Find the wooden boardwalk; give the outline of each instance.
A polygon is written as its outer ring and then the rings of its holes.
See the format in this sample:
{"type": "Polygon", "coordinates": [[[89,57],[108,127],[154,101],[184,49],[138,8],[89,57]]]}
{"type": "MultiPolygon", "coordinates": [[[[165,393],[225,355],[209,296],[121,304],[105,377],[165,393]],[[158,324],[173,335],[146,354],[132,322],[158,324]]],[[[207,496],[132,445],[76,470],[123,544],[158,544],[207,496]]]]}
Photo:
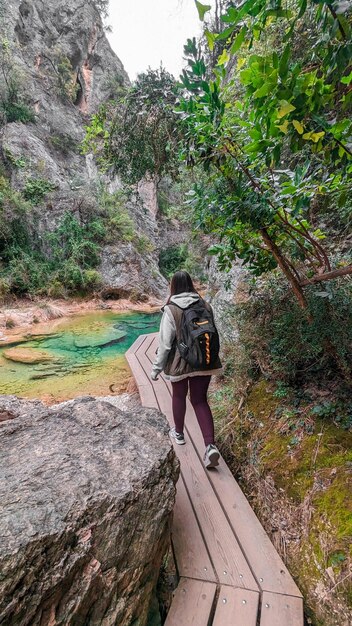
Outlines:
{"type": "MultiPolygon", "coordinates": [[[[303,600],[300,592],[223,459],[221,457],[219,467],[210,471],[205,469],[202,461],[205,445],[193,409],[187,400],[186,428],[185,432],[186,446],[174,446],[181,465],[181,473],[177,486],[177,493],[172,532],[172,542],[179,579],[179,583],[166,622],[166,626],[303,626],[303,600]]],[[[165,414],[170,424],[173,426],[170,383],[161,377],[155,382],[150,379],[151,366],[157,346],[157,334],[140,335],[125,355],[136,381],[143,406],[156,408],[165,414]]]]}

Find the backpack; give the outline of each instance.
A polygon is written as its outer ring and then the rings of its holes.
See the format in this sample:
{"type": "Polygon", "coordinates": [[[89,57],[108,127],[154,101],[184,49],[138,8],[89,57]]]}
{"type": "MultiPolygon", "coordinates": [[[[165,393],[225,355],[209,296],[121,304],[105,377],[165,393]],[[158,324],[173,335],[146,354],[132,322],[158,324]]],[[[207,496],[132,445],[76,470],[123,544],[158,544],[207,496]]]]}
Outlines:
{"type": "Polygon", "coordinates": [[[179,331],[177,334],[177,346],[181,356],[191,367],[197,370],[210,370],[217,366],[219,351],[219,336],[214,321],[211,309],[206,307],[205,301],[201,300],[184,309],[173,303],[172,304],[182,310],[182,314],[179,331]]]}

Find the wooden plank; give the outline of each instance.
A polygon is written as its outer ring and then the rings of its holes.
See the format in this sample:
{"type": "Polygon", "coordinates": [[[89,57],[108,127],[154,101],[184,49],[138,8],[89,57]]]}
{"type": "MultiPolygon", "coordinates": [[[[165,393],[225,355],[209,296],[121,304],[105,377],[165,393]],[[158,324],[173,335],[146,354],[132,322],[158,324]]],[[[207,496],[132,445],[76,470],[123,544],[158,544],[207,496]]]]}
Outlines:
{"type": "Polygon", "coordinates": [[[151,408],[157,408],[159,411],[159,406],[157,398],[151,380],[147,375],[135,354],[132,352],[127,355],[127,360],[130,366],[137,385],[142,405],[151,408]]]}
{"type": "MultiPolygon", "coordinates": [[[[225,462],[221,458],[218,470],[208,474],[213,487],[218,495],[221,503],[253,571],[260,588],[267,591],[302,597],[298,588],[258,519],[225,462]]],[[[191,404],[188,402],[186,418],[186,431],[199,451],[204,446],[203,439],[191,404]]],[[[166,386],[170,391],[170,384],[166,381],[166,386]]]]}
{"type": "MultiPolygon", "coordinates": [[[[138,388],[140,392],[142,403],[145,406],[155,406],[157,409],[162,410],[159,398],[163,393],[169,394],[165,387],[161,378],[156,381],[152,381],[150,377],[151,369],[149,362],[146,358],[144,353],[138,352],[132,356],[133,362],[131,367],[137,383],[138,388]],[[156,400],[153,405],[153,397],[151,391],[154,393],[156,400]],[[149,404],[144,404],[141,393],[148,403],[149,404]],[[147,389],[149,385],[151,392],[147,389]],[[146,389],[141,389],[142,385],[146,389]],[[141,383],[138,381],[144,381],[141,383]]],[[[131,355],[127,358],[131,359],[131,355]]]]}
{"type": "Polygon", "coordinates": [[[190,501],[183,482],[182,477],[180,477],[177,484],[177,491],[172,528],[172,540],[177,567],[178,572],[181,577],[185,577],[216,582],[217,580],[210,560],[209,555],[190,501]]]}
{"type": "MultiPolygon", "coordinates": [[[[243,589],[237,589],[227,586],[221,586],[214,619],[212,626],[256,626],[259,606],[259,593],[243,589]]],[[[280,626],[287,626],[284,622],[280,626]]]]}
{"type": "Polygon", "coordinates": [[[214,583],[181,578],[173,599],[170,610],[165,621],[165,626],[208,626],[209,623],[216,591],[216,586],[214,583]]]}
{"type": "Polygon", "coordinates": [[[158,347],[158,334],[154,334],[153,340],[150,344],[148,348],[145,352],[145,353],[148,357],[150,359],[151,363],[155,361],[156,355],[156,351],[158,347]]]}
{"type": "Polygon", "coordinates": [[[303,601],[301,598],[290,596],[265,592],[264,591],[262,598],[262,602],[260,626],[303,626],[304,622],[303,609],[303,601]]]}
{"type": "MultiPolygon", "coordinates": [[[[157,335],[156,333],[150,333],[145,335],[144,336],[144,341],[136,346],[135,351],[135,353],[142,351],[145,355],[148,350],[151,344],[154,343],[155,339],[156,339],[157,335]]],[[[157,342],[155,350],[156,349],[158,344],[157,342]]]]}
{"type": "MultiPolygon", "coordinates": [[[[190,439],[187,445],[174,447],[181,463],[181,472],[199,524],[201,528],[210,556],[220,583],[227,584],[258,591],[258,587],[219,502],[208,480],[205,468],[192,444],[190,439]]],[[[164,385],[157,389],[157,393],[160,410],[172,421],[171,398],[163,380],[164,385]]],[[[146,369],[149,365],[149,359],[145,354],[139,353],[138,358],[142,367],[146,369]]]]}
{"type": "Polygon", "coordinates": [[[189,441],[186,446],[178,446],[177,453],[181,463],[181,472],[199,524],[218,578],[220,583],[258,591],[258,587],[240,547],[226,518],[219,502],[207,478],[205,467],[200,461],[192,445],[189,441]]]}
{"type": "Polygon", "coordinates": [[[144,342],[147,337],[147,334],[141,334],[143,335],[139,335],[137,339],[135,341],[128,349],[125,354],[125,356],[132,353],[133,355],[143,342],[144,342]]]}
{"type": "MultiPolygon", "coordinates": [[[[301,594],[256,516],[225,463],[221,459],[218,471],[207,472],[208,477],[218,497],[234,531],[241,545],[253,568],[260,587],[264,590],[275,591],[288,596],[296,596],[299,601],[301,594]]],[[[200,451],[204,445],[201,433],[192,408],[189,403],[187,410],[186,421],[187,433],[191,443],[200,451]]],[[[168,381],[160,380],[153,384],[157,394],[161,408],[172,423],[170,388],[171,386],[168,381]]],[[[143,370],[149,369],[153,359],[157,342],[157,334],[145,350],[140,349],[140,359],[143,370]]],[[[179,450],[179,456],[182,456],[182,448],[178,446],[179,450]]],[[[291,601],[295,603],[295,598],[291,601]]]]}
{"type": "Polygon", "coordinates": [[[137,384],[152,384],[151,379],[147,375],[140,363],[136,355],[130,352],[126,357],[132,371],[137,384]]]}
{"type": "MultiPolygon", "coordinates": [[[[260,589],[267,591],[302,597],[301,593],[258,519],[246,498],[223,459],[220,459],[219,467],[217,471],[208,472],[208,477],[221,502],[222,506],[255,576],[260,589]]],[[[204,445],[201,433],[192,407],[188,402],[187,415],[187,434],[192,440],[196,448],[200,449],[204,445]]]]}

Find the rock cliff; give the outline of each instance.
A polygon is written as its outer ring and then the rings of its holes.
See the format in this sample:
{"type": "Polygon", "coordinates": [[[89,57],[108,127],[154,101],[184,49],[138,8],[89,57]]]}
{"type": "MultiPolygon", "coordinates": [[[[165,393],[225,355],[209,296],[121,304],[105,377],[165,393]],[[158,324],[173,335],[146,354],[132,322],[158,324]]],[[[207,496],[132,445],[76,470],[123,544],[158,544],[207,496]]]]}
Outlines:
{"type": "Polygon", "coordinates": [[[174,501],[178,464],[169,441],[164,417],[155,410],[140,408],[123,412],[106,402],[85,398],[48,408],[37,401],[26,402],[4,395],[0,399],[0,537],[0,624],[55,626],[71,624],[100,626],[146,624],[150,599],[169,540],[169,523],[174,501]]]}
{"type": "MultiPolygon", "coordinates": [[[[65,212],[71,212],[81,221],[92,215],[99,215],[99,191],[103,185],[111,191],[121,188],[118,180],[109,181],[99,174],[92,154],[82,155],[80,148],[90,116],[105,101],[118,95],[122,86],[129,85],[129,80],[121,62],[113,52],[106,37],[100,13],[94,0],[0,0],[0,30],[4,75],[0,80],[0,89],[8,90],[11,83],[33,112],[33,119],[26,123],[8,116],[1,129],[1,159],[10,177],[12,188],[23,192],[33,180],[40,192],[31,221],[31,228],[42,238],[57,227],[65,212]]],[[[143,203],[143,193],[127,207],[137,233],[152,240],[153,245],[142,250],[132,244],[121,249],[122,240],[116,239],[103,254],[103,258],[122,255],[127,264],[120,263],[113,273],[111,266],[105,274],[106,264],[103,260],[100,270],[104,287],[128,286],[130,267],[140,268],[146,258],[149,272],[141,274],[139,282],[143,287],[136,291],[160,296],[164,294],[166,283],[159,273],[158,262],[157,222],[155,212],[155,193],[149,193],[143,203]]]]}

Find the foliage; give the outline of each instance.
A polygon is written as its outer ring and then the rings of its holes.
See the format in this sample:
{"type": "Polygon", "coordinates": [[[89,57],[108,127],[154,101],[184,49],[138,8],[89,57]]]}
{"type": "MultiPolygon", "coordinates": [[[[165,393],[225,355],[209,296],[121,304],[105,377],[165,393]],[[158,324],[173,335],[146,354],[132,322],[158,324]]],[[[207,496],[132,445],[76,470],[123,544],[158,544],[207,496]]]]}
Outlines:
{"type": "Polygon", "coordinates": [[[39,293],[54,296],[62,296],[74,292],[88,292],[98,288],[101,279],[95,268],[99,262],[100,246],[105,236],[105,228],[103,222],[97,219],[81,224],[75,215],[66,211],[55,231],[40,238],[34,227],[31,212],[31,205],[26,202],[21,194],[12,191],[9,183],[0,180],[0,252],[2,265],[0,265],[0,296],[3,300],[10,292],[20,295],[28,293],[39,293]]]}
{"type": "Polygon", "coordinates": [[[5,303],[10,293],[10,286],[7,280],[2,278],[0,275],[0,303],[5,303]]]}
{"type": "Polygon", "coordinates": [[[58,95],[64,100],[68,100],[71,102],[75,101],[80,87],[76,80],[76,77],[70,60],[67,56],[57,53],[54,66],[56,70],[58,95]]]}
{"type": "Polygon", "coordinates": [[[112,194],[102,189],[99,196],[99,204],[106,230],[105,239],[106,243],[115,243],[118,241],[127,242],[131,242],[135,239],[136,235],[134,222],[130,216],[126,206],[128,198],[125,192],[120,190],[112,194]]]}
{"type": "Polygon", "coordinates": [[[1,106],[3,112],[7,123],[15,122],[30,123],[35,121],[34,111],[26,104],[22,102],[18,102],[14,101],[12,95],[12,99],[7,99],[2,101],[1,106]]]}
{"type": "Polygon", "coordinates": [[[26,181],[23,193],[24,198],[29,201],[33,205],[38,205],[45,197],[45,196],[55,188],[55,185],[48,180],[40,178],[31,178],[26,181]]]}
{"type": "Polygon", "coordinates": [[[182,244],[178,245],[172,246],[161,250],[159,256],[159,268],[161,272],[165,278],[170,279],[176,271],[183,269],[188,255],[188,248],[187,244],[182,244]]]}
{"type": "Polygon", "coordinates": [[[251,290],[251,295],[247,302],[235,307],[235,312],[240,334],[240,340],[244,349],[252,361],[252,372],[256,368],[267,376],[271,377],[280,382],[275,397],[284,397],[287,383],[296,383],[310,378],[315,379],[319,378],[326,379],[336,376],[336,362],[347,375],[351,376],[352,352],[352,304],[350,279],[340,279],[334,283],[326,283],[324,290],[317,286],[312,286],[307,289],[307,297],[310,309],[313,314],[313,321],[309,324],[304,314],[292,296],[287,294],[284,283],[274,274],[269,278],[258,280],[251,290]]]}
{"type": "Polygon", "coordinates": [[[145,235],[137,235],[134,242],[134,245],[137,251],[141,254],[147,254],[153,251],[154,251],[155,247],[150,239],[145,235]]]}
{"type": "Polygon", "coordinates": [[[178,133],[175,125],[176,117],[173,109],[176,101],[176,88],[174,78],[162,67],[158,70],[151,70],[139,75],[134,84],[120,100],[108,102],[102,106],[97,114],[92,116],[91,124],[86,129],[86,136],[83,148],[85,152],[92,151],[97,155],[100,165],[105,169],[111,169],[118,174],[125,183],[132,185],[136,184],[143,178],[151,178],[157,181],[166,173],[175,174],[177,170],[176,148],[178,140],[178,133]]]}
{"type": "Polygon", "coordinates": [[[99,263],[99,242],[104,241],[105,229],[100,220],[94,220],[86,224],[81,224],[75,215],[67,211],[64,215],[59,225],[52,234],[48,235],[48,240],[52,248],[52,258],[59,267],[63,267],[59,271],[59,278],[62,274],[64,284],[66,284],[64,276],[70,276],[69,282],[74,284],[74,275],[78,274],[78,270],[90,269],[96,267],[99,263]]]}
{"type": "Polygon", "coordinates": [[[14,60],[10,43],[7,39],[3,37],[0,42],[0,125],[13,122],[19,122],[26,123],[35,122],[34,112],[26,100],[21,73],[14,60]]]}
{"type": "Polygon", "coordinates": [[[21,246],[26,246],[29,242],[28,235],[25,228],[26,215],[29,210],[30,206],[19,192],[14,191],[11,187],[10,183],[4,176],[0,176],[0,259],[6,262],[11,254],[12,247],[21,246]]]}
{"type": "Polygon", "coordinates": [[[48,265],[43,258],[39,254],[19,248],[12,248],[12,257],[9,261],[5,270],[4,275],[8,281],[10,286],[11,292],[17,295],[23,295],[27,293],[35,293],[41,290],[45,291],[44,287],[48,282],[49,269],[48,265]]]}
{"type": "MultiPolygon", "coordinates": [[[[209,39],[226,41],[226,46],[218,60],[211,80],[207,76],[207,66],[195,40],[189,40],[185,48],[188,65],[182,76],[184,92],[179,109],[185,136],[183,158],[191,165],[199,162],[209,174],[209,183],[196,186],[190,199],[203,225],[211,232],[218,234],[221,242],[212,251],[219,255],[222,266],[227,267],[237,255],[258,275],[278,265],[288,279],[301,306],[308,307],[302,288],[309,281],[330,278],[331,264],[319,225],[310,220],[312,207],[319,197],[329,197],[338,194],[340,203],[351,191],[352,155],[349,145],[352,130],[351,107],[351,10],[347,3],[315,2],[291,0],[288,7],[280,1],[244,0],[235,6],[231,4],[221,18],[228,28],[209,39]],[[297,36],[307,24],[312,25],[309,46],[295,47],[297,36]],[[280,42],[266,46],[266,37],[279,30],[282,36],[280,42]],[[226,66],[231,67],[231,73],[226,73],[226,66]]],[[[343,273],[352,271],[352,267],[340,268],[343,273]]]]}

